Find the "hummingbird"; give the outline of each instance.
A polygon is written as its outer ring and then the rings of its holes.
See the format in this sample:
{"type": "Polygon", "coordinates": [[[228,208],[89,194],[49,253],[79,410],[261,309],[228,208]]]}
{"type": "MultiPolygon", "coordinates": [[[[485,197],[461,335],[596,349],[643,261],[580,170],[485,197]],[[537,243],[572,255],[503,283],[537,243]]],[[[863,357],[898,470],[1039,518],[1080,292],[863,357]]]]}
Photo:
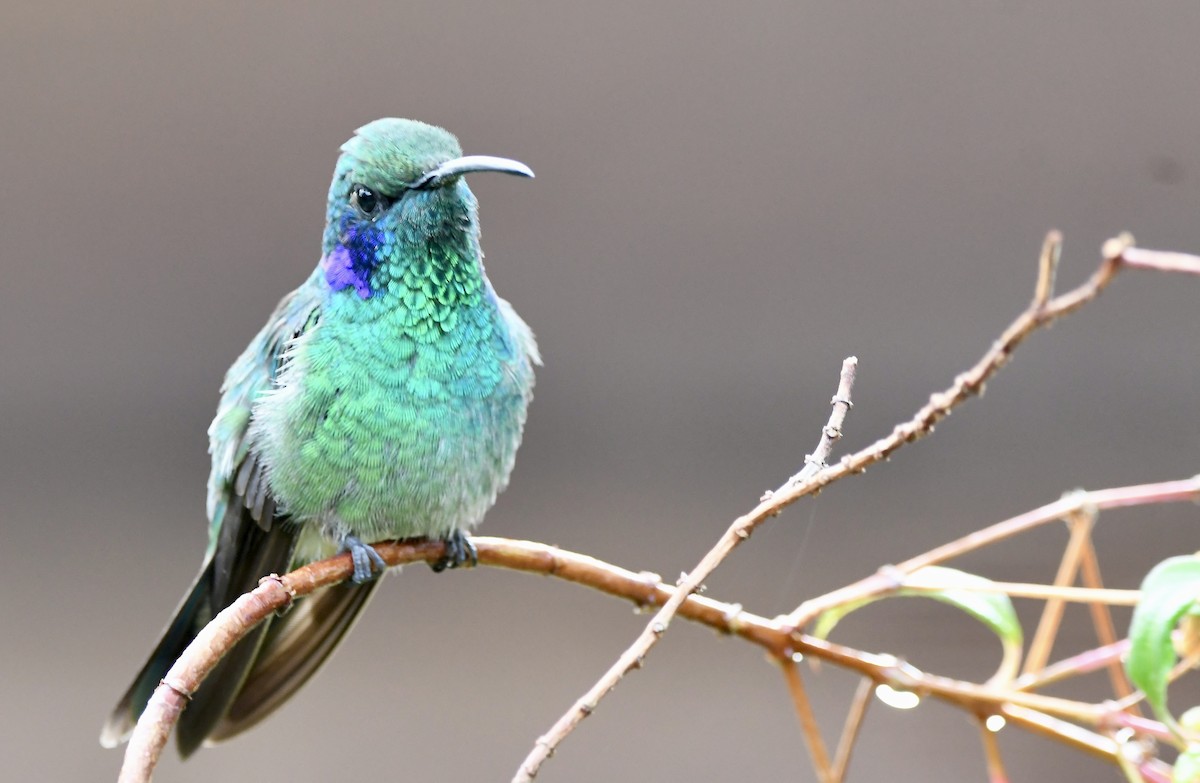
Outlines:
{"type": "Polygon", "coordinates": [[[341,148],[328,196],[320,262],[307,280],[283,299],[225,376],[216,415],[208,431],[212,464],[207,493],[208,543],[202,567],[156,647],[101,729],[100,744],[112,748],[127,739],[157,684],[204,624],[265,576],[346,551],[354,564],[353,580],[299,600],[290,611],[259,626],[232,648],[198,689],[177,724],[177,744],[181,757],[250,728],[279,707],[315,673],[345,636],[380,583],[385,564],[369,541],[426,536],[446,541],[446,554],[434,570],[461,565],[475,557],[466,533],[479,522],[509,481],[532,393],[534,366],[541,363],[533,333],[508,302],[496,295],[481,262],[477,201],[463,175],[491,171],[533,177],[525,163],[491,156],[464,156],[455,136],[438,127],[408,119],[384,118],[362,126],[341,148]]]}

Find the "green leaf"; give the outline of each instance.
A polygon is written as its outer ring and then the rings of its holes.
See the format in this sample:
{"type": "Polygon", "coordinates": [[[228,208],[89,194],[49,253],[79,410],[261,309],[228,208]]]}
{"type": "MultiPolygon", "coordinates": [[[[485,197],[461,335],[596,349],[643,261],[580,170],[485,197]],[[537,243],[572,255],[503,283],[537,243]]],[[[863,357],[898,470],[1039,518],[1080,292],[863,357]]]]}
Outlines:
{"type": "Polygon", "coordinates": [[[1010,599],[1004,592],[988,589],[995,583],[983,577],[947,567],[927,566],[912,573],[905,579],[922,587],[903,587],[892,593],[848,603],[826,611],[816,621],[813,634],[819,638],[825,638],[842,618],[860,608],[883,598],[896,597],[927,597],[951,605],[965,612],[983,624],[1000,639],[1005,656],[994,680],[1005,681],[1015,678],[1022,650],[1023,632],[1010,599]]]}
{"type": "Polygon", "coordinates": [[[1171,636],[1184,616],[1195,612],[1197,599],[1200,595],[1200,558],[1193,556],[1177,556],[1163,561],[1150,571],[1141,585],[1142,595],[1134,612],[1130,628],[1131,647],[1125,665],[1130,680],[1145,693],[1146,699],[1160,720],[1177,732],[1179,726],[1167,709],[1168,675],[1178,659],[1171,636]]]}

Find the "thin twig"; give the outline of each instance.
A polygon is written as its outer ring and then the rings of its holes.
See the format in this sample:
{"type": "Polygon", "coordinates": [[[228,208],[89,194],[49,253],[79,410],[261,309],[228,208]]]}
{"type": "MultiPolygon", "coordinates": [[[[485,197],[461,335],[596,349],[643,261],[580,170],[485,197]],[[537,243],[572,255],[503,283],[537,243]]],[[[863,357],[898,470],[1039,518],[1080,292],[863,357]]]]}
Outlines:
{"type": "MultiPolygon", "coordinates": [[[[1140,591],[1123,589],[1074,587],[1012,582],[989,581],[985,583],[963,583],[954,585],[954,591],[1002,594],[1014,597],[1052,601],[1125,606],[1135,606],[1140,598],[1140,591]]],[[[922,581],[920,572],[905,578],[897,584],[906,589],[940,592],[947,588],[944,583],[922,581]]]]}
{"type": "MultiPolygon", "coordinates": [[[[1086,545],[1089,541],[1097,511],[1092,507],[1087,507],[1068,516],[1067,522],[1070,529],[1070,537],[1064,550],[1054,582],[1054,587],[1060,589],[1067,588],[1074,585],[1086,545]]],[[[1064,614],[1065,600],[1060,596],[1047,597],[1037,628],[1026,655],[1023,673],[1027,674],[1042,669],[1048,661],[1064,614]]]]}
{"type": "MultiPolygon", "coordinates": [[[[1110,284],[1124,263],[1124,254],[1133,248],[1134,238],[1126,232],[1104,243],[1101,265],[1086,282],[1072,290],[1044,301],[1040,299],[1043,282],[1038,283],[1033,301],[971,369],[957,377],[949,389],[935,394],[910,420],[897,426],[888,436],[826,468],[810,475],[803,470],[774,492],[768,492],[754,509],[736,520],[679,585],[681,591],[650,620],[639,635],[597,682],[562,715],[545,735],[540,736],[515,773],[512,783],[529,783],[560,744],[631,669],[642,666],[646,656],[666,632],[685,595],[694,592],[739,544],[748,539],[758,526],[804,496],[815,493],[834,481],[859,472],[882,460],[907,443],[922,439],[933,431],[934,425],[967,399],[983,392],[986,382],[1006,364],[1012,353],[1030,334],[1071,313],[1094,299],[1110,284]]],[[[1191,257],[1179,258],[1177,254],[1142,254],[1138,267],[1191,272],[1191,257]]],[[[1057,250],[1044,254],[1038,281],[1052,276],[1057,259],[1057,250]]],[[[1053,233],[1047,238],[1046,247],[1056,245],[1053,233]]],[[[840,435],[840,421],[833,431],[840,435]]],[[[849,400],[849,392],[839,396],[849,400]]],[[[816,462],[806,460],[812,468],[816,462]]]]}
{"type": "MultiPolygon", "coordinates": [[[[170,669],[154,692],[138,720],[126,750],[117,783],[148,783],[172,729],[189,699],[225,653],[252,629],[272,614],[288,605],[294,598],[306,595],[316,589],[343,581],[352,574],[350,558],[346,555],[306,566],[283,577],[273,576],[262,579],[258,587],[242,595],[207,624],[170,669]]],[[[423,542],[414,546],[427,550],[442,551],[442,544],[423,542]]],[[[423,558],[415,548],[407,561],[423,558]]]]}
{"type": "Polygon", "coordinates": [[[859,581],[804,602],[787,617],[793,627],[802,628],[815,617],[836,606],[894,591],[904,576],[927,566],[941,563],[1013,537],[1028,530],[1050,523],[1088,507],[1104,510],[1154,503],[1200,501],[1200,475],[1188,479],[1084,492],[1072,492],[1059,500],[973,532],[894,566],[890,566],[859,581]]]}
{"type": "Polygon", "coordinates": [[[1061,232],[1054,230],[1048,233],[1045,239],[1039,261],[1038,273],[1032,307],[1039,310],[1047,304],[1054,291],[1058,267],[1061,256],[1063,238],[1061,232]]]}
{"type": "Polygon", "coordinates": [[[840,737],[833,764],[833,783],[843,783],[847,772],[852,753],[876,684],[866,677],[860,679],[840,737]]]}
{"type": "MultiPolygon", "coordinates": [[[[1097,601],[1089,603],[1089,608],[1099,644],[1106,646],[1116,644],[1119,638],[1115,628],[1110,603],[1097,601]]],[[[1081,573],[1084,586],[1093,589],[1104,589],[1099,567],[1099,563],[1093,540],[1089,538],[1083,555],[1081,573]]],[[[1113,659],[1108,665],[1109,678],[1115,695],[1119,698],[1125,698],[1132,694],[1134,689],[1127,677],[1119,659],[1113,659]]],[[[1139,708],[1135,705],[1131,708],[1135,714],[1140,714],[1139,708]]]]}
{"type": "Polygon", "coordinates": [[[1004,705],[999,711],[1009,724],[1019,726],[1024,729],[1116,765],[1116,755],[1119,751],[1117,744],[1109,738],[1083,728],[1074,724],[1029,708],[1015,705],[1004,705]]]}
{"type": "Polygon", "coordinates": [[[799,665],[790,658],[779,657],[775,660],[783,673],[812,762],[814,770],[821,783],[832,783],[835,779],[831,762],[801,676],[799,665]]]}
{"type": "Polygon", "coordinates": [[[1128,267],[1157,271],[1200,275],[1200,256],[1176,252],[1150,250],[1131,246],[1121,250],[1122,263],[1128,267]]]}
{"type": "Polygon", "coordinates": [[[989,783],[1008,783],[1008,777],[1006,773],[995,732],[986,725],[986,716],[977,716],[977,722],[985,757],[989,783]]]}
{"type": "Polygon", "coordinates": [[[1137,735],[1168,743],[1174,743],[1177,739],[1176,735],[1162,722],[1127,713],[1128,705],[1121,709],[1117,708],[1118,702],[1113,702],[1113,709],[1105,718],[1098,728],[1102,730],[1110,730],[1116,728],[1129,728],[1137,735]]]}
{"type": "Polygon", "coordinates": [[[594,711],[600,700],[613,689],[626,673],[640,666],[645,656],[666,631],[670,622],[688,596],[697,590],[705,579],[735,547],[747,539],[759,524],[802,496],[817,491],[827,483],[819,477],[840,469],[823,467],[836,440],[840,439],[845,417],[851,405],[851,396],[858,360],[851,356],[843,362],[837,394],[832,399],[833,411],[813,454],[806,457],[806,467],[776,492],[768,492],[753,511],[734,522],[715,546],[679,584],[679,589],[655,615],[637,638],[593,686],[573,704],[535,744],[519,767],[513,779],[515,783],[526,783],[533,780],[541,766],[578,724],[594,711]]]}
{"type": "MultiPolygon", "coordinates": [[[[157,689],[133,732],[119,779],[124,783],[147,783],[187,698],[226,652],[257,623],[295,599],[348,578],[354,570],[348,554],[312,563],[278,579],[268,579],[217,616],[185,651],[157,689]]],[[[864,652],[797,633],[788,618],[768,619],[743,610],[741,606],[694,594],[682,604],[679,615],[758,645],[777,658],[801,654],[852,670],[872,682],[903,682],[905,687],[973,711],[1001,706],[1006,717],[1010,710],[1028,709],[1005,703],[1004,693],[993,690],[981,696],[980,686],[944,678],[932,678],[888,656],[864,652]]],[[[473,536],[480,564],[552,576],[596,589],[642,606],[663,606],[679,590],[650,572],[636,573],[591,557],[534,542],[473,536]]],[[[1110,489],[1085,494],[1103,508],[1200,500],[1200,476],[1190,480],[1110,489]]],[[[1083,728],[1043,715],[1036,731],[1115,763],[1109,740],[1083,728]]],[[[390,567],[417,561],[435,562],[444,555],[443,543],[419,541],[378,542],[373,546],[390,567]]],[[[1090,712],[1084,716],[1109,721],[1114,704],[1108,711],[1090,712]]]]}
{"type": "MultiPolygon", "coordinates": [[[[282,577],[268,578],[217,616],[178,659],[155,692],[139,720],[128,745],[119,779],[123,783],[147,783],[188,697],[227,651],[257,624],[296,599],[345,580],[354,572],[349,555],[343,555],[309,564],[282,577]]],[[[660,577],[649,572],[636,573],[585,555],[534,542],[488,537],[473,537],[479,564],[552,576],[630,600],[639,607],[661,606],[677,593],[677,587],[663,583],[660,577]]],[[[699,595],[690,595],[680,610],[681,616],[757,644],[775,656],[790,656],[801,643],[776,621],[743,611],[739,605],[721,602],[699,595]]],[[[389,567],[419,561],[436,562],[445,552],[442,542],[415,540],[378,542],[372,545],[389,567]]]]}
{"type": "Polygon", "coordinates": [[[1115,665],[1119,666],[1122,658],[1129,650],[1129,641],[1124,639],[1113,643],[1079,653],[1049,665],[1038,671],[1017,678],[1012,684],[1013,688],[1019,690],[1033,690],[1072,677],[1087,674],[1100,669],[1115,665]]]}

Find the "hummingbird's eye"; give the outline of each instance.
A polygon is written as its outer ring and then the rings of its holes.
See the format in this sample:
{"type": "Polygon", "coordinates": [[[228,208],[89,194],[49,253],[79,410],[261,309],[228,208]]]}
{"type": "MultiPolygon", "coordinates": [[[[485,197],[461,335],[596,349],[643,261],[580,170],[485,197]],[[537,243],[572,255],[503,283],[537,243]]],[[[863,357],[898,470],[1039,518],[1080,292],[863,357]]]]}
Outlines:
{"type": "Polygon", "coordinates": [[[356,184],[351,188],[351,203],[361,212],[365,215],[372,218],[376,216],[381,210],[383,205],[383,199],[372,190],[364,185],[356,184]]]}

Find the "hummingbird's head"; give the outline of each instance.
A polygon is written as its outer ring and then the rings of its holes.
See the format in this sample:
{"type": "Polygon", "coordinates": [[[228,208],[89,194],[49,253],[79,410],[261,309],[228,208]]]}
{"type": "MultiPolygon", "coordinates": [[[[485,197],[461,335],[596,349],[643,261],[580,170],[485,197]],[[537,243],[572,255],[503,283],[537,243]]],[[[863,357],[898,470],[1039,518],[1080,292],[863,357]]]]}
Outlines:
{"type": "Polygon", "coordinates": [[[337,290],[352,285],[363,299],[372,296],[371,275],[382,263],[435,242],[476,243],[476,200],[461,175],[479,171],[496,171],[530,177],[534,172],[518,161],[488,156],[464,156],[456,138],[441,128],[412,120],[385,117],[363,126],[342,146],[327,201],[327,222],[323,242],[327,281],[337,290]]]}

